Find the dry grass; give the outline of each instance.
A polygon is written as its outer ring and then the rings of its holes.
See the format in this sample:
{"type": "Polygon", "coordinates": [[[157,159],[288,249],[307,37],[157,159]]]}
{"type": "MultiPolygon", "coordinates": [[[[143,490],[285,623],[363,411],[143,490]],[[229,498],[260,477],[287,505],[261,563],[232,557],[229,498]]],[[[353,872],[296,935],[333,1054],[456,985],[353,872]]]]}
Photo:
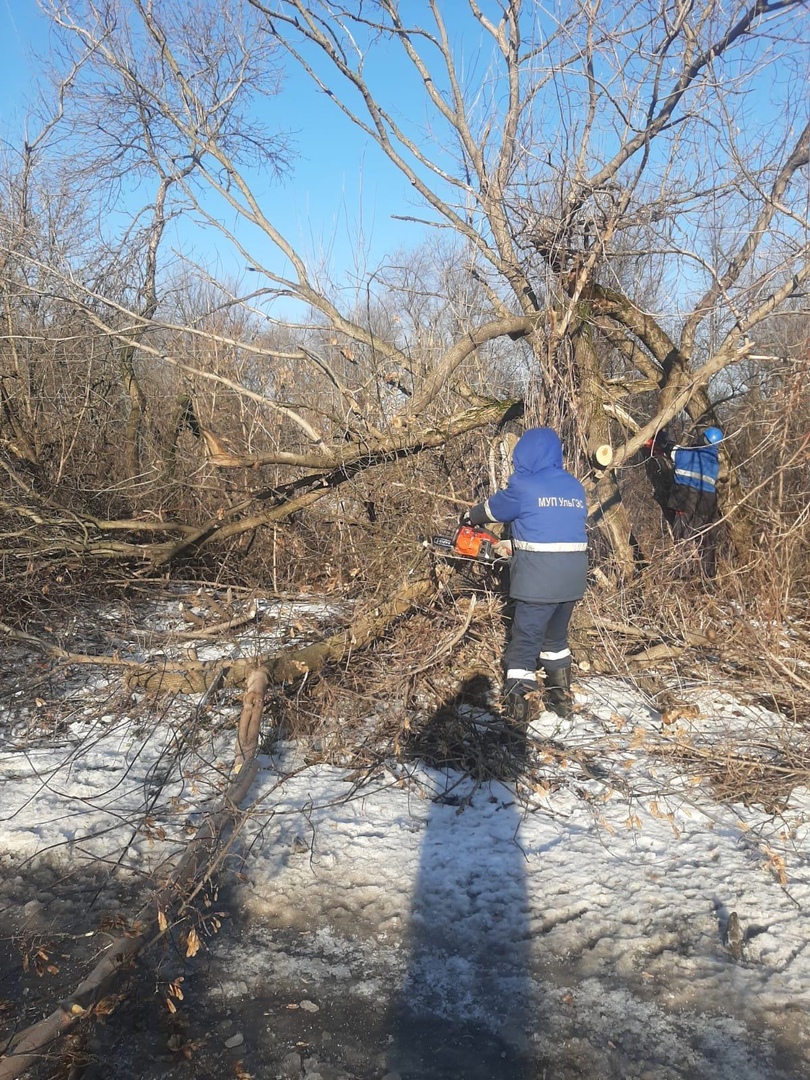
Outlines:
{"type": "Polygon", "coordinates": [[[750,746],[736,745],[729,740],[712,747],[698,746],[681,740],[660,745],[656,751],[663,760],[676,764],[687,773],[708,780],[718,801],[753,806],[760,806],[770,813],[779,813],[784,809],[795,787],[810,785],[810,740],[806,739],[800,744],[792,746],[781,741],[770,745],[766,742],[759,742],[754,752],[750,746]]]}
{"type": "MultiPolygon", "coordinates": [[[[662,716],[662,727],[698,712],[693,703],[702,692],[723,690],[745,705],[765,707],[785,717],[781,731],[764,735],[762,729],[740,734],[718,730],[712,745],[704,732],[699,740],[662,738],[653,749],[660,757],[709,782],[721,801],[758,804],[776,812],[797,784],[808,783],[810,752],[810,689],[798,660],[807,653],[808,629],[797,604],[789,625],[767,627],[718,590],[708,595],[700,579],[682,580],[678,589],[660,589],[662,567],[656,564],[633,586],[617,592],[594,585],[576,611],[571,638],[580,678],[593,672],[615,676],[636,687],[662,716]],[[792,658],[786,654],[785,642],[797,642],[792,658]]],[[[524,750],[505,737],[499,716],[500,661],[505,639],[502,592],[488,589],[485,575],[474,582],[455,579],[439,603],[400,624],[373,652],[355,658],[349,670],[333,672],[288,705],[293,733],[307,740],[314,758],[373,770],[385,756],[416,756],[432,766],[457,768],[478,779],[508,774],[524,750]]]]}

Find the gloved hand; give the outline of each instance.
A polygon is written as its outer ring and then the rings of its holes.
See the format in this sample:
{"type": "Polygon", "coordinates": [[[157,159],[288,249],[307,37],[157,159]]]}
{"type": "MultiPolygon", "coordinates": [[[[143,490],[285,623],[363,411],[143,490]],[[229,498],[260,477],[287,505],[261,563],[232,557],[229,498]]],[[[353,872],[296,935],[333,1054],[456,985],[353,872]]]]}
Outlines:
{"type": "Polygon", "coordinates": [[[675,447],[677,445],[669,433],[666,428],[662,428],[657,434],[654,441],[654,452],[663,455],[669,455],[675,447]]]}
{"type": "Polygon", "coordinates": [[[656,457],[667,456],[672,452],[676,445],[666,429],[661,429],[654,438],[649,439],[642,445],[651,455],[656,457]]]}
{"type": "Polygon", "coordinates": [[[459,518],[459,525],[471,525],[469,509],[465,509],[461,514],[459,518]]]}

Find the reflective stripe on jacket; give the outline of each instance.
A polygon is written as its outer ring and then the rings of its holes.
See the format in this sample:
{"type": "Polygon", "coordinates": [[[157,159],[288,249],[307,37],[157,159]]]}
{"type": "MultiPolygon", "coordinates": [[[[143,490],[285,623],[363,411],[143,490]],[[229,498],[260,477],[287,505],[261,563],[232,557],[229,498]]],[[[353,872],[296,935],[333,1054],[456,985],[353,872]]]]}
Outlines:
{"type": "Polygon", "coordinates": [[[674,480],[675,484],[695,488],[702,491],[715,492],[719,468],[719,456],[717,447],[712,445],[690,448],[677,447],[673,453],[673,458],[675,467],[674,480]]]}

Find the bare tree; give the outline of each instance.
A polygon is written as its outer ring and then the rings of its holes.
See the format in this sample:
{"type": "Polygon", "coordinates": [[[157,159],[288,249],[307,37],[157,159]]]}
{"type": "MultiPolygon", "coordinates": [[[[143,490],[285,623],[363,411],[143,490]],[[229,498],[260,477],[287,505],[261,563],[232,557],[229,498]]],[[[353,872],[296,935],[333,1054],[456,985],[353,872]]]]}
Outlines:
{"type": "MultiPolygon", "coordinates": [[[[375,6],[293,2],[269,4],[251,0],[267,17],[267,26],[334,104],[372,139],[412,184],[437,227],[451,227],[469,246],[470,271],[486,284],[494,311],[519,313],[532,322],[531,338],[548,412],[548,388],[574,419],[581,414],[602,438],[600,412],[616,401],[616,388],[606,385],[590,341],[600,338],[628,362],[627,380],[656,385],[659,397],[652,415],[638,415],[615,459],[620,466],[657,427],[683,411],[711,420],[711,378],[744,357],[752,329],[803,287],[808,270],[806,189],[794,179],[807,164],[810,138],[799,104],[801,5],[788,2],[723,5],[707,2],[630,11],[588,2],[557,12],[515,0],[495,6],[470,3],[450,16],[434,1],[419,7],[383,0],[375,6]],[[373,53],[402,54],[410,93],[424,99],[406,112],[398,105],[399,87],[372,82],[373,53]],[[772,109],[754,119],[746,105],[779,63],[783,82],[777,132],[772,109]],[[490,64],[485,77],[462,57],[458,43],[463,19],[477,27],[479,48],[490,64]],[[656,265],[662,281],[658,315],[638,303],[632,294],[656,265]],[[623,282],[615,266],[635,262],[634,281],[623,282]],[[425,112],[433,119],[428,139],[416,124],[425,112]]],[[[454,370],[455,356],[448,355],[412,403],[418,411],[454,370]]],[[[611,535],[618,557],[627,560],[627,523],[614,514],[611,535]]],[[[615,482],[607,477],[596,496],[601,503],[615,501],[615,482]]],[[[584,450],[590,433],[574,420],[575,434],[584,450]]],[[[631,392],[622,411],[635,412],[631,392]]]]}
{"type": "MultiPolygon", "coordinates": [[[[101,279],[70,296],[97,337],[115,343],[129,396],[129,473],[142,469],[136,451],[144,401],[137,369],[170,369],[199,388],[219,388],[281,423],[272,445],[238,446],[223,440],[212,415],[205,439],[214,467],[290,469],[267,508],[246,498],[149,550],[156,561],[279,519],[318,501],[361,471],[407,457],[504,416],[512,402],[492,399],[501,341],[526,360],[525,402],[531,419],[558,424],[584,465],[595,442],[617,443],[614,472],[588,480],[595,514],[622,574],[632,567],[631,525],[621,501],[621,467],[656,429],[673,419],[714,420],[713,380],[746,358],[755,328],[801,292],[808,272],[807,187],[796,181],[810,154],[799,89],[806,30],[799,0],[722,5],[716,0],[644,8],[583,3],[554,12],[534,2],[468,3],[447,13],[438,2],[330,5],[319,0],[182,5],[158,11],[152,4],[76,0],[50,7],[75,66],[70,119],[83,144],[75,149],[110,201],[133,170],[150,207],[139,250],[146,253],[138,282],[112,293],[101,279]],[[283,165],[285,142],[260,130],[251,107],[257,97],[278,91],[281,52],[323,91],[324,106],[341,112],[407,179],[419,207],[404,215],[453,236],[453,290],[474,298],[435,334],[435,312],[404,274],[387,324],[371,279],[366,286],[373,303],[344,305],[328,292],[257,192],[254,169],[283,165]],[[158,268],[168,216],[189,210],[253,269],[247,294],[222,283],[223,307],[241,307],[249,316],[238,333],[213,328],[210,320],[176,320],[159,293],[168,280],[158,268]],[[252,382],[189,358],[191,341],[253,359],[266,376],[252,382]],[[301,322],[284,330],[284,346],[262,334],[279,299],[300,304],[301,322]],[[761,116],[749,103],[767,85],[779,102],[761,116]],[[298,402],[277,391],[282,385],[307,389],[298,402]]],[[[728,510],[744,505],[732,468],[728,510]]],[[[66,293],[64,267],[54,267],[50,290],[66,293]]]]}

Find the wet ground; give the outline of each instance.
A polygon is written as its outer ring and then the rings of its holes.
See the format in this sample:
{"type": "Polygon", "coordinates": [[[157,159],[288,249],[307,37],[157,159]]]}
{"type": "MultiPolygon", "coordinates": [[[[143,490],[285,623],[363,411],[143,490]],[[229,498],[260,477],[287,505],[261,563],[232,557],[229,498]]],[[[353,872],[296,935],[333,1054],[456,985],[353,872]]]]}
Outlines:
{"type": "MultiPolygon", "coordinates": [[[[579,818],[565,825],[567,840],[540,838],[533,853],[540,887],[527,897],[526,854],[514,841],[522,812],[513,799],[480,798],[502,822],[496,845],[480,850],[477,831],[447,831],[444,810],[455,816],[460,803],[415,801],[412,818],[332,812],[323,793],[324,820],[314,819],[306,779],[303,788],[289,797],[295,812],[275,818],[273,829],[242,837],[247,844],[267,843],[263,869],[252,884],[226,873],[219,894],[200,898],[201,926],[216,931],[193,958],[178,937],[153,950],[104,1008],[24,1075],[26,1080],[537,1080],[795,1080],[810,1076],[810,988],[791,1002],[793,963],[806,947],[800,907],[774,912],[786,896],[750,901],[747,930],[753,935],[767,920],[772,956],[766,970],[756,956],[730,958],[726,939],[729,911],[715,894],[708,862],[654,865],[638,860],[639,872],[668,880],[666,891],[615,872],[620,863],[596,849],[577,878],[571,865],[579,818]],[[393,858],[395,845],[412,854],[411,863],[393,858]],[[309,831],[318,830],[317,853],[309,831]]],[[[61,843],[58,861],[22,859],[36,815],[17,838],[15,866],[0,852],[0,1043],[44,1015],[83,978],[139,909],[151,882],[117,878],[110,868],[69,867],[75,843],[61,843]]],[[[81,698],[64,703],[45,668],[34,695],[6,687],[12,736],[26,748],[64,738],[67,723],[84,708],[81,698]]],[[[5,666],[6,678],[40,669],[14,655],[5,666]]],[[[566,780],[580,790],[594,774],[590,767],[566,780]]],[[[145,762],[140,781],[150,799],[153,769],[145,762]]],[[[79,776],[67,745],[64,775],[79,776]]],[[[113,694],[98,710],[117,715],[113,694]]],[[[717,851],[709,842],[699,857],[714,860],[717,851]]],[[[128,866],[139,866],[138,849],[128,854],[128,866]]],[[[108,758],[99,757],[97,771],[111,768],[108,758]]],[[[762,874],[755,859],[744,873],[762,874]]],[[[69,820],[51,806],[52,821],[69,820]]]]}
{"type": "MultiPolygon", "coordinates": [[[[784,1031],[757,1030],[755,1011],[732,1001],[704,1002],[705,1009],[667,1008],[665,991],[639,980],[595,980],[582,977],[575,956],[567,970],[536,968],[511,1002],[493,1002],[493,1013],[501,1017],[497,1031],[459,1016],[413,1012],[411,992],[414,972],[407,939],[398,942],[321,927],[271,927],[241,920],[235,895],[222,895],[212,905],[222,916],[220,930],[194,958],[187,960],[174,942],[153,953],[126,985],[127,998],[108,1002],[111,1012],[84,1026],[25,1077],[40,1080],[309,1080],[661,1080],[735,1080],[739,1076],[781,1080],[807,1076],[807,1063],[800,1046],[801,1016],[785,1016],[784,1031]],[[624,1022],[616,1023],[617,1002],[624,1003],[624,1022]]],[[[142,891],[132,881],[118,885],[88,874],[65,878],[64,870],[43,862],[13,876],[6,873],[0,891],[0,1038],[44,1015],[94,963],[142,900],[142,891]]]]}

